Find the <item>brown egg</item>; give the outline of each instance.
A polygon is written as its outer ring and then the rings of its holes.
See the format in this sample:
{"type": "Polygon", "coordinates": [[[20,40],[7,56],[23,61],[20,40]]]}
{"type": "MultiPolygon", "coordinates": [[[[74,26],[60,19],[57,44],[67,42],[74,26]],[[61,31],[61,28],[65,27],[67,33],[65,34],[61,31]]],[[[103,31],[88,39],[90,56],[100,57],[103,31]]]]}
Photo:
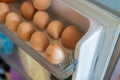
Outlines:
{"type": "Polygon", "coordinates": [[[54,43],[50,44],[46,50],[46,53],[45,53],[47,60],[53,64],[58,64],[62,62],[65,58],[65,51],[63,47],[63,46],[58,43],[54,43]]]}
{"type": "Polygon", "coordinates": [[[29,19],[29,20],[32,19],[35,12],[35,8],[33,6],[31,2],[27,1],[23,3],[21,7],[21,12],[24,18],[29,19]]]}
{"type": "Polygon", "coordinates": [[[50,18],[47,12],[43,11],[40,11],[36,12],[34,16],[33,21],[38,28],[42,30],[45,29],[48,24],[50,20],[50,18]]]}
{"type": "Polygon", "coordinates": [[[21,20],[17,13],[13,12],[11,12],[7,14],[6,18],[5,23],[9,30],[13,31],[11,32],[16,32],[16,31],[18,27],[21,22],[21,20]]]}
{"type": "Polygon", "coordinates": [[[19,38],[25,41],[31,40],[30,39],[31,35],[35,32],[35,30],[30,22],[22,22],[19,26],[17,30],[17,34],[19,38]]]}
{"type": "Polygon", "coordinates": [[[52,38],[57,39],[60,37],[62,32],[64,28],[64,26],[62,22],[58,20],[55,20],[51,22],[50,23],[47,28],[47,31],[48,33],[52,38]]]}
{"type": "Polygon", "coordinates": [[[61,39],[61,40],[64,46],[69,49],[73,49],[74,50],[77,43],[80,39],[82,36],[81,32],[74,26],[69,26],[65,29],[64,30],[62,34],[61,39]]]}
{"type": "Polygon", "coordinates": [[[3,22],[4,21],[6,16],[8,13],[9,11],[10,13],[10,9],[8,5],[8,4],[1,2],[0,5],[0,22],[3,22]]]}
{"type": "Polygon", "coordinates": [[[35,51],[40,51],[41,52],[45,51],[47,47],[49,44],[49,40],[46,34],[42,32],[39,31],[34,33],[33,34],[30,40],[30,43],[33,49],[37,50],[35,51]]]}
{"type": "Polygon", "coordinates": [[[15,2],[17,0],[0,0],[0,2],[11,3],[15,2]]]}
{"type": "Polygon", "coordinates": [[[51,0],[33,0],[33,4],[36,9],[39,10],[44,10],[48,9],[51,4],[51,0]]]}

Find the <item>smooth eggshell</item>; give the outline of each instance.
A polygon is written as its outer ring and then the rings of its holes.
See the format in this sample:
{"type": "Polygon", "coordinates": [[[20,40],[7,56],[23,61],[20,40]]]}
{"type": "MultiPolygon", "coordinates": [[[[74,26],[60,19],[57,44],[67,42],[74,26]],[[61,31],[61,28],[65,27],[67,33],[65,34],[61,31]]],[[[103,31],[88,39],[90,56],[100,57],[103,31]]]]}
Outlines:
{"type": "Polygon", "coordinates": [[[34,24],[40,29],[42,30],[46,28],[50,20],[50,17],[48,13],[44,11],[39,11],[35,13],[33,20],[34,24]]]}
{"type": "Polygon", "coordinates": [[[63,44],[66,48],[74,50],[77,43],[80,39],[82,37],[82,33],[78,30],[80,29],[78,29],[74,26],[69,26],[65,29],[64,30],[62,34],[61,39],[61,40],[63,44]]]}
{"type": "Polygon", "coordinates": [[[65,52],[64,48],[61,44],[57,43],[54,43],[50,44],[46,50],[45,56],[46,54],[46,58],[50,63],[54,64],[58,64],[62,62],[65,58],[65,52]]]}
{"type": "Polygon", "coordinates": [[[13,12],[9,12],[6,17],[5,23],[9,30],[13,31],[11,32],[16,32],[16,31],[18,27],[21,22],[21,20],[17,13],[13,12]]]}
{"type": "Polygon", "coordinates": [[[19,38],[25,41],[28,41],[33,33],[35,32],[35,30],[30,22],[22,22],[19,26],[17,30],[17,34],[19,38]]]}
{"type": "Polygon", "coordinates": [[[8,13],[9,11],[10,13],[10,9],[8,5],[9,4],[7,4],[3,2],[1,2],[0,5],[0,22],[3,22],[4,21],[6,16],[8,13]]]}
{"type": "Polygon", "coordinates": [[[36,9],[39,10],[44,10],[48,9],[51,4],[51,0],[33,0],[33,4],[36,9]]]}
{"type": "Polygon", "coordinates": [[[62,32],[64,28],[64,25],[61,21],[57,20],[53,20],[55,21],[50,22],[47,28],[47,31],[50,36],[55,39],[58,39],[61,35],[62,32]]]}
{"type": "Polygon", "coordinates": [[[35,12],[36,11],[31,2],[28,1],[24,2],[21,6],[21,12],[24,18],[29,19],[29,20],[32,19],[35,12]]]}
{"type": "Polygon", "coordinates": [[[42,32],[38,31],[34,33],[33,34],[30,40],[30,43],[33,49],[35,49],[37,51],[44,52],[49,44],[49,40],[46,34],[42,32]]]}

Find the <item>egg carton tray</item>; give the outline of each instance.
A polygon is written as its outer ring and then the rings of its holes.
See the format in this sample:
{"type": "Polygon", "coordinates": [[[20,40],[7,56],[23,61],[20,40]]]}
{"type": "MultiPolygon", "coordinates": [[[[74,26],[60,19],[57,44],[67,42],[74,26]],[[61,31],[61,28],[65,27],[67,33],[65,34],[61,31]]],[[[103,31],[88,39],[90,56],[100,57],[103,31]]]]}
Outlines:
{"type": "MultiPolygon", "coordinates": [[[[71,52],[68,58],[69,61],[70,59],[69,65],[65,66],[67,65],[63,66],[63,65],[67,63],[61,63],[57,65],[54,65],[52,64],[46,59],[36,51],[29,45],[25,42],[18,38],[18,36],[16,35],[8,29],[4,23],[1,23],[0,25],[0,29],[19,47],[22,49],[29,55],[34,59],[41,65],[57,78],[60,79],[65,79],[71,75],[72,75],[75,70],[77,64],[77,60],[74,59],[74,52],[73,50],[71,55],[71,52]]],[[[88,29],[90,24],[88,19],[79,13],[74,10],[75,9],[70,8],[67,4],[62,1],[60,1],[52,0],[52,4],[48,10],[47,11],[52,19],[57,19],[63,21],[66,26],[69,25],[74,25],[79,28],[82,33],[84,34],[86,33],[88,29]]],[[[20,2],[12,4],[10,4],[10,6],[14,6],[12,8],[12,10],[18,13],[19,15],[20,11],[18,9],[20,6],[22,2],[21,0],[20,2]]]]}
{"type": "MultiPolygon", "coordinates": [[[[46,69],[57,78],[60,79],[64,79],[70,76],[71,74],[72,76],[72,72],[73,73],[75,69],[75,65],[77,64],[77,61],[75,60],[67,67],[63,69],[64,68],[61,68],[57,67],[52,64],[42,56],[38,54],[39,53],[34,50],[32,50],[34,49],[29,46],[25,44],[27,43],[25,43],[12,33],[6,28],[4,24],[0,24],[0,26],[2,30],[15,44],[22,49],[29,55],[33,58],[46,69]]],[[[58,65],[60,65],[59,63],[58,65]]]]}

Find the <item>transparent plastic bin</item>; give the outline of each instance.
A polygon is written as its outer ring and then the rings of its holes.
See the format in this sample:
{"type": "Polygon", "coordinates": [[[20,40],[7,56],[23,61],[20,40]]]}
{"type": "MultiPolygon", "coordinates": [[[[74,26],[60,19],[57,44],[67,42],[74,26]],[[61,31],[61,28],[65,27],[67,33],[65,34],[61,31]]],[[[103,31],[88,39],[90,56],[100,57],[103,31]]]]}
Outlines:
{"type": "MultiPolygon", "coordinates": [[[[0,24],[0,26],[1,30],[9,36],[13,42],[21,48],[29,55],[34,59],[58,79],[64,79],[68,77],[74,73],[75,70],[75,73],[73,77],[73,80],[86,80],[90,79],[92,80],[103,79],[104,75],[112,53],[112,49],[113,50],[118,37],[119,32],[120,32],[118,29],[120,29],[119,26],[119,19],[110,15],[107,11],[103,10],[100,8],[96,6],[85,0],[52,0],[52,4],[51,6],[47,11],[53,19],[58,19],[64,22],[66,26],[67,25],[74,25],[80,29],[80,30],[84,35],[77,44],[76,48],[74,52],[75,56],[73,55],[69,58],[73,60],[72,61],[67,67],[63,68],[59,67],[59,63],[57,68],[56,66],[55,66],[49,62],[42,56],[40,55],[24,42],[21,40],[15,35],[7,29],[4,24],[0,24]]],[[[14,8],[19,8],[19,6],[17,5],[18,7],[13,7],[14,10],[17,10],[14,8]]],[[[18,12],[20,11],[15,11],[18,12]]]]}
{"type": "MultiPolygon", "coordinates": [[[[0,25],[2,30],[5,34],[7,34],[8,37],[11,38],[11,39],[15,44],[21,48],[29,55],[39,63],[46,69],[56,77],[59,79],[64,79],[70,76],[71,76],[75,69],[75,67],[77,63],[76,59],[75,61],[74,59],[74,55],[73,54],[75,53],[70,54],[72,53],[66,53],[71,55],[68,56],[69,65],[66,66],[66,63],[62,63],[58,64],[59,65],[54,65],[49,62],[41,55],[28,45],[17,37],[16,35],[7,29],[7,27],[5,27],[5,25],[1,23],[0,25]],[[63,65],[65,64],[65,66],[63,65]],[[62,65],[64,66],[61,66],[62,65]]],[[[68,7],[67,9],[67,5],[66,5],[62,2],[58,2],[54,3],[56,1],[52,1],[53,3],[51,4],[55,4],[54,5],[50,7],[47,11],[48,12],[52,19],[58,19],[62,21],[66,26],[71,25],[80,26],[82,27],[78,27],[84,35],[89,27],[89,21],[83,16],[73,10],[72,10],[68,7]],[[62,11],[63,7],[64,9],[66,8],[67,10],[71,10],[71,12],[70,17],[71,15],[76,17],[78,17],[74,19],[73,20],[71,16],[71,20],[67,20],[70,18],[66,17],[62,16],[62,15],[57,13],[57,12],[54,11],[53,7],[56,6],[56,3],[59,4],[63,5],[60,8],[58,5],[58,9],[59,7],[62,11]],[[82,21],[81,19],[82,17],[82,21]],[[80,24],[79,22],[80,20],[80,24]],[[83,24],[84,23],[86,24],[83,24]]],[[[22,2],[21,1],[19,5],[19,3],[10,4],[12,11],[14,11],[18,13],[20,16],[20,12],[19,9],[22,2]]]]}

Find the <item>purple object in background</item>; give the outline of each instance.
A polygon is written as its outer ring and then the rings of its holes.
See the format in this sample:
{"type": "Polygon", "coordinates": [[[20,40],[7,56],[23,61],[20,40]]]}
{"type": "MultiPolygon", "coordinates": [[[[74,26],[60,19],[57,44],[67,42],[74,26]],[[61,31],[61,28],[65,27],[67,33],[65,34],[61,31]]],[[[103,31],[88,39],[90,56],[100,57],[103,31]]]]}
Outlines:
{"type": "Polygon", "coordinates": [[[111,76],[111,79],[109,80],[120,80],[120,56],[115,67],[111,76]]]}
{"type": "Polygon", "coordinates": [[[25,80],[13,69],[11,69],[10,72],[10,80],[25,80]]]}

